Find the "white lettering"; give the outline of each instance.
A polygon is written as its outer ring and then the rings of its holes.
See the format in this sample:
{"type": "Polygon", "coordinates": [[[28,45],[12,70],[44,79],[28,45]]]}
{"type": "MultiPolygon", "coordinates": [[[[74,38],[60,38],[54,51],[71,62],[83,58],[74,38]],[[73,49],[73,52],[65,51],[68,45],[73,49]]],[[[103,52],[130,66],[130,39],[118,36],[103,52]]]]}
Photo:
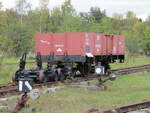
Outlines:
{"type": "Polygon", "coordinates": [[[55,47],[64,47],[64,45],[62,44],[55,44],[55,47]]]}
{"type": "Polygon", "coordinates": [[[41,41],[40,39],[41,43],[50,44],[50,42],[42,40],[41,41]]]}

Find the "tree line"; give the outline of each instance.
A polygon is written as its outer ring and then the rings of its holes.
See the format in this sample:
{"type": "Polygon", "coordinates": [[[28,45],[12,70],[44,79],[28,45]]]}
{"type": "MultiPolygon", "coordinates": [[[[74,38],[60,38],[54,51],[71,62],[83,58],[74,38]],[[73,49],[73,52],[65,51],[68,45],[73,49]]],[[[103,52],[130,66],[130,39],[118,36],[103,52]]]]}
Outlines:
{"type": "Polygon", "coordinates": [[[125,16],[122,14],[116,14],[118,13],[113,14],[113,17],[108,17],[106,11],[107,10],[102,10],[98,7],[91,7],[89,12],[83,12],[77,13],[71,4],[71,0],[67,0],[59,7],[54,8],[51,10],[48,9],[49,0],[40,0],[40,7],[33,10],[31,4],[25,0],[16,0],[16,9],[10,9],[2,10],[3,5],[0,1],[0,54],[7,56],[20,56],[21,53],[25,51],[33,53],[34,51],[34,34],[39,33],[50,33],[73,32],[91,32],[98,33],[119,34],[123,34],[126,38],[126,45],[127,51],[131,54],[141,53],[149,55],[150,45],[150,16],[144,21],[136,16],[135,12],[128,11],[125,16]]]}

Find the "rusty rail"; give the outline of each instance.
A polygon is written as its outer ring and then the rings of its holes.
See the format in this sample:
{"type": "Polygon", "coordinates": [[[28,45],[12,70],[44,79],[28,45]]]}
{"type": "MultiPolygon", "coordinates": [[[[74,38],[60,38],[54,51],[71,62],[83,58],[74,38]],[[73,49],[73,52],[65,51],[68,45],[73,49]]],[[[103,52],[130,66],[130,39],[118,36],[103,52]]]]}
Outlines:
{"type": "Polygon", "coordinates": [[[114,108],[111,109],[101,110],[92,109],[87,112],[90,113],[125,113],[139,110],[146,108],[149,108],[150,106],[150,101],[146,101],[142,102],[134,104],[127,105],[114,108]]]}
{"type": "Polygon", "coordinates": [[[125,68],[115,69],[111,71],[117,75],[125,74],[129,74],[141,72],[146,71],[150,71],[150,63],[149,65],[145,65],[133,67],[125,68]]]}
{"type": "MultiPolygon", "coordinates": [[[[12,86],[7,86],[7,84],[5,85],[1,88],[0,89],[0,98],[1,98],[11,95],[17,95],[22,93],[18,91],[18,86],[13,84],[12,86]]],[[[35,88],[39,88],[43,86],[49,86],[50,87],[55,86],[58,84],[55,82],[49,82],[45,84],[35,84],[34,86],[35,88]]]]}

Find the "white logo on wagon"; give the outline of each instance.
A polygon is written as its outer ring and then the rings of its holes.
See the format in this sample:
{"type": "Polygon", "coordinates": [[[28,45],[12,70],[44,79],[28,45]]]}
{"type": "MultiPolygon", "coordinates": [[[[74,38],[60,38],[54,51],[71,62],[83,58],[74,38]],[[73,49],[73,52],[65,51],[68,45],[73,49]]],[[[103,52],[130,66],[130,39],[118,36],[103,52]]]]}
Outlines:
{"type": "Polygon", "coordinates": [[[57,52],[62,52],[62,50],[63,49],[59,48],[58,47],[57,52]]]}

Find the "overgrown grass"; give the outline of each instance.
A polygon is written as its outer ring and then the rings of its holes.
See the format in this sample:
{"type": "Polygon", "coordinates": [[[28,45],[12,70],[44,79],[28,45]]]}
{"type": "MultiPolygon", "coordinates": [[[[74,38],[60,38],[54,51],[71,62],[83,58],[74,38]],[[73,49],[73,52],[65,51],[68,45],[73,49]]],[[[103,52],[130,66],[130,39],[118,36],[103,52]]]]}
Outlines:
{"type": "Polygon", "coordinates": [[[90,109],[94,108],[101,109],[110,108],[116,106],[127,104],[130,104],[138,102],[145,100],[150,99],[150,87],[149,83],[150,79],[150,73],[146,73],[148,74],[137,74],[133,76],[120,76],[116,81],[107,83],[108,89],[105,91],[91,91],[86,89],[74,88],[68,88],[62,89],[53,93],[42,95],[39,99],[35,100],[30,100],[29,102],[30,108],[34,108],[36,109],[36,113],[85,113],[90,109]]]}
{"type": "Polygon", "coordinates": [[[123,63],[115,62],[117,63],[111,64],[111,68],[115,69],[119,68],[123,68],[128,67],[137,66],[141,65],[150,64],[150,58],[149,57],[136,55],[137,56],[128,56],[125,58],[125,62],[123,63]]]}
{"type": "Polygon", "coordinates": [[[4,66],[0,67],[0,84],[4,83],[5,84],[9,83],[10,81],[11,83],[12,78],[12,74],[16,71],[17,67],[16,65],[11,65],[7,66],[4,66]]]}
{"type": "MultiPolygon", "coordinates": [[[[10,65],[14,64],[18,64],[20,60],[20,58],[11,58],[7,59],[3,59],[3,64],[10,65]]],[[[36,61],[32,58],[33,59],[29,58],[31,59],[27,59],[27,62],[34,62],[36,61]]]]}

